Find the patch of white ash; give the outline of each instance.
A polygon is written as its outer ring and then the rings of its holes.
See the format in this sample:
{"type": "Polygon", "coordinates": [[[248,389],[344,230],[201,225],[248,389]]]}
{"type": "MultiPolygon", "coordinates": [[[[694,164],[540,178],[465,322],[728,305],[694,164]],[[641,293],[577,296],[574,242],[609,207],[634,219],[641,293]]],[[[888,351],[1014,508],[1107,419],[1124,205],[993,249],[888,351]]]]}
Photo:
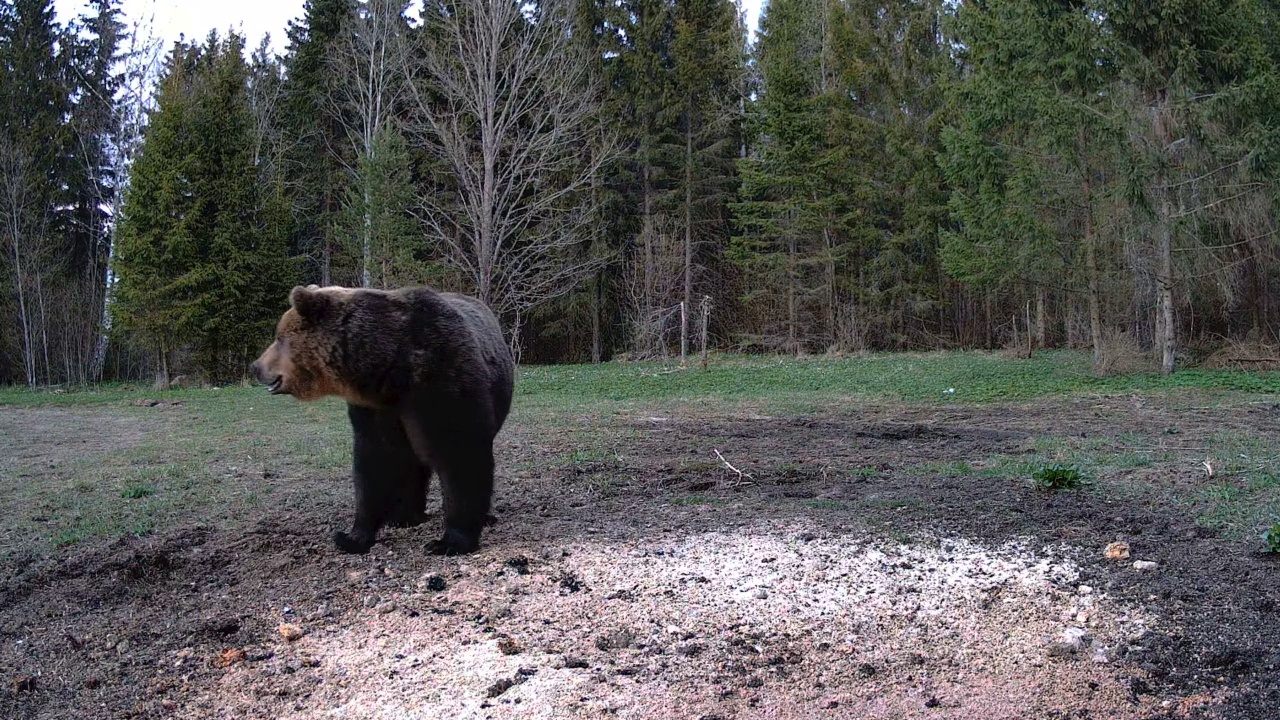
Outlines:
{"type": "MultiPolygon", "coordinates": [[[[1119,718],[1125,691],[1089,654],[1141,629],[1145,619],[1094,589],[1080,587],[1077,549],[1019,539],[992,546],[962,538],[935,538],[909,543],[828,534],[802,525],[778,525],[625,542],[583,541],[548,550],[514,547],[491,548],[446,566],[447,590],[431,594],[405,584],[379,591],[408,613],[354,608],[341,623],[282,649],[277,662],[302,652],[322,660],[306,696],[272,718],[572,718],[576,717],[671,718],[725,713],[741,717],[805,717],[834,688],[861,688],[866,697],[914,698],[885,692],[905,680],[917,692],[951,693],[996,718],[1038,702],[1054,678],[1077,677],[1071,687],[1101,686],[1106,692],[1064,690],[1061,706],[1119,718]],[[1077,625],[1088,642],[1067,659],[1046,660],[1046,647],[1077,625]],[[532,559],[518,573],[505,561],[522,552],[532,559]],[[503,638],[520,649],[503,653],[503,638]]],[[[220,711],[231,710],[231,698],[258,696],[275,682],[266,666],[239,670],[220,689],[220,711]]],[[[869,717],[908,717],[900,707],[864,705],[869,717]]]]}

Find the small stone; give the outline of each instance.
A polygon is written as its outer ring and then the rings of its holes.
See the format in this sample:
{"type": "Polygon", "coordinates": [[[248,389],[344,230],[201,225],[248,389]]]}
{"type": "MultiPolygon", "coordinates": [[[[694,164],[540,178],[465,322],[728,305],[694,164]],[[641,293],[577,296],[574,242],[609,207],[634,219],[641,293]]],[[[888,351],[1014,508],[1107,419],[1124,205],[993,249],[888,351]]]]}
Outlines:
{"type": "Polygon", "coordinates": [[[1130,547],[1129,543],[1122,541],[1116,541],[1107,545],[1104,551],[1104,556],[1106,559],[1119,560],[1130,558],[1130,547]]]}
{"type": "Polygon", "coordinates": [[[380,614],[387,614],[394,611],[396,608],[396,604],[391,601],[384,601],[379,603],[374,607],[374,611],[380,614]]]}
{"type": "Polygon", "coordinates": [[[767,590],[763,588],[759,588],[753,593],[753,597],[757,599],[768,599],[768,594],[767,590]]]}
{"type": "Polygon", "coordinates": [[[1099,647],[1094,650],[1092,658],[1092,662],[1099,664],[1106,664],[1110,662],[1110,657],[1103,647],[1099,647]]]}
{"type": "Polygon", "coordinates": [[[399,573],[393,569],[389,567],[383,569],[383,573],[386,577],[391,578],[397,578],[399,575],[399,573]]]}
{"type": "Polygon", "coordinates": [[[327,604],[321,604],[316,610],[306,615],[305,619],[309,621],[315,621],[332,616],[332,612],[327,604]]]}
{"type": "Polygon", "coordinates": [[[486,691],[486,697],[491,699],[498,697],[517,684],[515,681],[509,678],[503,678],[492,684],[486,691]]]}
{"type": "Polygon", "coordinates": [[[373,609],[381,602],[379,597],[370,595],[372,596],[366,596],[363,601],[363,606],[367,609],[373,609]]]}
{"type": "Polygon", "coordinates": [[[1088,585],[1082,585],[1078,587],[1078,593],[1083,596],[1089,595],[1093,593],[1093,588],[1088,585]]]}
{"type": "Polygon", "coordinates": [[[366,573],[361,570],[351,570],[346,575],[347,581],[352,584],[362,584],[366,578],[366,573]]]}
{"type": "Polygon", "coordinates": [[[439,592],[445,590],[447,586],[445,579],[439,575],[432,573],[423,576],[419,581],[419,586],[434,592],[439,592]]]}
{"type": "Polygon", "coordinates": [[[764,686],[764,681],[760,677],[756,676],[752,676],[745,683],[746,687],[751,688],[758,688],[764,686]]]}
{"type": "Polygon", "coordinates": [[[305,634],[304,630],[300,625],[285,623],[281,623],[278,628],[279,635],[286,641],[291,642],[301,639],[305,634]]]}
{"type": "Polygon", "coordinates": [[[634,639],[632,633],[628,630],[622,628],[596,638],[595,644],[598,649],[605,651],[616,649],[623,649],[629,647],[634,639]]]}
{"type": "Polygon", "coordinates": [[[567,669],[586,669],[589,665],[585,659],[575,655],[563,655],[556,664],[560,667],[567,669]]]}
{"type": "Polygon", "coordinates": [[[1152,571],[1158,568],[1158,563],[1151,561],[1138,560],[1133,562],[1132,567],[1138,571],[1152,571]]]}
{"type": "Polygon", "coordinates": [[[688,657],[696,656],[702,653],[705,648],[700,643],[683,642],[676,645],[675,651],[679,654],[688,657]]]}
{"type": "Polygon", "coordinates": [[[498,640],[497,646],[500,653],[507,656],[514,655],[521,653],[522,649],[516,641],[508,637],[503,637],[498,640]]]}
{"type": "Polygon", "coordinates": [[[1091,642],[1088,632],[1082,628],[1067,628],[1063,632],[1059,641],[1050,643],[1047,649],[1047,654],[1051,657],[1067,657],[1078,653],[1091,642]]]}
{"type": "Polygon", "coordinates": [[[1062,642],[1075,646],[1082,647],[1089,644],[1092,641],[1086,629],[1073,627],[1064,630],[1062,634],[1062,642]]]}

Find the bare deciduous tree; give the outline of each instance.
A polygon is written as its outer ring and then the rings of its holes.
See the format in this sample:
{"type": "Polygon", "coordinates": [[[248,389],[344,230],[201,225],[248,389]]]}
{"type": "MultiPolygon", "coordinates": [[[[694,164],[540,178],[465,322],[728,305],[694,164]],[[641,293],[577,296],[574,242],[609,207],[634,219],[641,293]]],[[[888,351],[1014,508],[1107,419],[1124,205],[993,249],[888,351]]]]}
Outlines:
{"type": "Polygon", "coordinates": [[[32,225],[34,221],[43,225],[46,219],[45,208],[36,203],[35,193],[28,192],[31,183],[31,158],[18,143],[5,136],[0,136],[0,242],[10,263],[17,306],[21,351],[25,376],[28,386],[34,386],[37,382],[35,322],[31,316],[30,297],[32,274],[33,256],[38,250],[38,239],[42,231],[32,225]]]}
{"type": "Polygon", "coordinates": [[[582,251],[597,216],[590,187],[599,170],[613,158],[617,149],[600,125],[598,91],[569,41],[565,7],[545,2],[531,15],[523,4],[501,0],[440,0],[424,12],[423,43],[408,65],[413,103],[418,122],[415,137],[439,164],[449,188],[427,192],[422,199],[422,216],[428,231],[442,243],[446,260],[474,284],[474,291],[518,332],[521,315],[536,306],[569,292],[605,262],[582,251]]]}
{"type": "Polygon", "coordinates": [[[335,75],[329,99],[347,134],[349,142],[356,151],[355,164],[347,169],[355,179],[362,204],[359,241],[361,258],[361,287],[373,287],[374,248],[376,231],[374,227],[375,180],[368,176],[368,170],[376,159],[379,135],[393,126],[396,113],[400,109],[406,87],[404,68],[407,24],[405,14],[408,3],[401,0],[369,0],[359,5],[350,25],[331,51],[330,65],[335,75]]]}
{"type": "Polygon", "coordinates": [[[149,113],[155,108],[154,88],[163,60],[164,42],[152,32],[154,16],[140,21],[135,21],[127,35],[128,45],[123,54],[118,96],[111,105],[114,115],[114,144],[108,151],[114,183],[110,187],[109,196],[102,199],[110,208],[110,228],[108,233],[106,262],[102,268],[103,298],[98,336],[90,363],[89,376],[94,381],[101,379],[106,361],[111,327],[110,303],[114,279],[112,267],[118,214],[128,187],[129,171],[133,161],[141,147],[149,113]]]}

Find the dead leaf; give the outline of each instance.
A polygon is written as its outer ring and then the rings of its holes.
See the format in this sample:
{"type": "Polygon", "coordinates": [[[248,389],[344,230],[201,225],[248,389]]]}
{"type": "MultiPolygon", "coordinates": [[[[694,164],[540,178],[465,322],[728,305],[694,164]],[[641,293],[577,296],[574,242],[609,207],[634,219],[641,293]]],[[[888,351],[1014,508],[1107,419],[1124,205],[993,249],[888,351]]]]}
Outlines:
{"type": "Polygon", "coordinates": [[[1122,541],[1116,541],[1107,545],[1104,552],[1104,558],[1114,560],[1123,560],[1130,558],[1130,548],[1129,543],[1122,541]]]}
{"type": "Polygon", "coordinates": [[[219,668],[226,668],[238,663],[246,662],[247,654],[243,649],[235,648],[225,650],[212,661],[213,666],[219,668]]]}

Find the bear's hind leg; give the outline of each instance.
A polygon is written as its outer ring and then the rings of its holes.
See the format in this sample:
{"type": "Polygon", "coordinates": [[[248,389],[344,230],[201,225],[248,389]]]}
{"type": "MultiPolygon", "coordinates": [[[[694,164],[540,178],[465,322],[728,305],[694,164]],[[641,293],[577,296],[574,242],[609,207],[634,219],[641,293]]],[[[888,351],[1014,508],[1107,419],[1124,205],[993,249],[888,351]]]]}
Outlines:
{"type": "MultiPolygon", "coordinates": [[[[439,476],[444,518],[444,532],[441,538],[429,545],[431,554],[454,555],[470,553],[477,549],[482,529],[487,524],[494,484],[493,432],[482,422],[476,420],[473,413],[462,412],[442,413],[444,421],[431,421],[427,415],[410,411],[404,415],[405,428],[416,453],[422,458],[427,457],[439,476]]],[[[432,404],[427,406],[438,412],[440,408],[432,404]]]]}
{"type": "Polygon", "coordinates": [[[443,503],[444,532],[441,538],[430,545],[429,550],[432,554],[453,555],[470,553],[477,549],[482,529],[488,523],[490,506],[494,483],[494,464],[491,444],[477,439],[448,453],[440,467],[440,486],[443,503]]]}
{"type": "Polygon", "coordinates": [[[389,525],[400,528],[415,527],[426,521],[426,497],[432,473],[430,466],[419,462],[411,454],[408,469],[402,472],[401,478],[393,489],[395,494],[388,520],[389,525]]]}

